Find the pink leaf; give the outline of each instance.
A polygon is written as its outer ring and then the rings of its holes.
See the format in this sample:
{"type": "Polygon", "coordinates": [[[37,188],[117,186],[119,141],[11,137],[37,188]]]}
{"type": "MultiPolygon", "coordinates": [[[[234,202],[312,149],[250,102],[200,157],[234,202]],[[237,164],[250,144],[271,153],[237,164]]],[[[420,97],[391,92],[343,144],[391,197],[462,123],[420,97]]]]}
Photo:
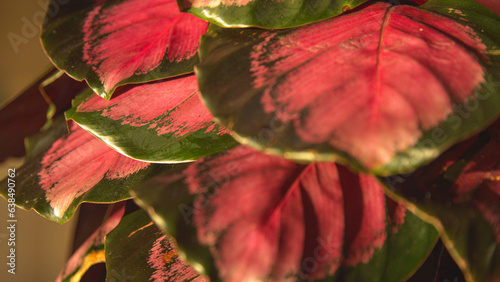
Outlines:
{"type": "Polygon", "coordinates": [[[70,134],[57,140],[43,157],[41,163],[42,169],[38,174],[40,178],[39,184],[44,191],[48,202],[53,209],[56,216],[62,216],[74,200],[87,192],[103,179],[111,179],[125,178],[135,173],[148,167],[151,163],[136,161],[122,155],[80,127],[75,123],[73,123],[70,134]]]}
{"type": "Polygon", "coordinates": [[[321,163],[306,165],[297,164],[281,158],[258,153],[241,145],[219,156],[206,158],[198,161],[185,170],[187,185],[192,193],[199,194],[194,203],[194,223],[197,228],[199,242],[210,246],[222,279],[228,281],[263,280],[269,279],[279,281],[293,275],[305,280],[322,278],[328,275],[333,275],[340,265],[352,266],[369,261],[375,250],[383,246],[386,236],[385,196],[382,188],[372,176],[354,174],[344,167],[331,163],[321,163]]]}
{"type": "Polygon", "coordinates": [[[115,5],[107,6],[103,3],[95,7],[88,15],[83,27],[84,39],[83,58],[96,72],[104,86],[104,92],[109,93],[121,82],[134,75],[147,73],[157,68],[164,59],[170,62],[179,62],[192,57],[197,53],[200,36],[206,32],[208,23],[189,14],[179,12],[176,1],[172,0],[127,0],[115,5]]]}

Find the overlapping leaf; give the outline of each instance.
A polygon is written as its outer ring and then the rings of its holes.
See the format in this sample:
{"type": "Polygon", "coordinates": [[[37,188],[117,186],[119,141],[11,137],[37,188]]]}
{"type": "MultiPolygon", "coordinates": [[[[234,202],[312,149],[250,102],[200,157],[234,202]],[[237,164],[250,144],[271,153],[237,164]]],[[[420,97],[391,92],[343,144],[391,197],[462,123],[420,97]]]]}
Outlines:
{"type": "MultiPolygon", "coordinates": [[[[266,155],[241,146],[217,155],[205,158],[187,166],[180,172],[181,167],[157,177],[132,191],[137,202],[150,213],[156,222],[179,240],[179,245],[193,263],[205,265],[201,260],[206,259],[203,248],[198,255],[192,248],[192,241],[187,242],[192,227],[196,228],[198,242],[209,247],[222,280],[228,281],[304,279],[308,280],[336,276],[339,280],[364,281],[400,281],[412,273],[430,251],[435,242],[437,234],[433,227],[419,220],[409,212],[406,216],[404,207],[392,203],[391,208],[387,208],[383,189],[372,176],[353,174],[344,167],[331,163],[301,165],[273,156],[266,155]],[[196,254],[200,260],[193,259],[196,254]]],[[[210,266],[205,266],[204,271],[209,273],[210,266]]]]}
{"type": "Polygon", "coordinates": [[[498,281],[500,277],[500,120],[480,134],[451,148],[429,165],[424,167],[407,177],[396,176],[386,179],[389,188],[394,193],[416,205],[443,233],[442,237],[445,244],[464,273],[466,278],[471,281],[498,281]]]}
{"type": "Polygon", "coordinates": [[[86,79],[90,86],[101,96],[109,99],[117,86],[127,83],[148,81],[191,72],[198,59],[196,55],[200,37],[207,29],[209,23],[186,13],[180,13],[175,0],[140,0],[70,1],[62,6],[55,0],[51,0],[51,6],[58,9],[49,12],[43,29],[42,38],[43,46],[55,65],[77,79],[86,79]]]}
{"type": "Polygon", "coordinates": [[[118,204],[113,210],[111,216],[84,242],[75,252],[67,262],[64,268],[55,281],[79,281],[87,270],[94,264],[101,263],[105,261],[104,245],[105,241],[105,236],[119,224],[124,214],[125,208],[124,204],[118,204]]]}
{"type": "MultiPolygon", "coordinates": [[[[44,217],[57,222],[64,222],[71,218],[79,204],[83,202],[115,202],[130,198],[127,190],[163,169],[168,169],[167,165],[156,165],[131,159],[117,152],[75,124],[72,125],[70,134],[64,134],[66,125],[63,119],[50,130],[43,133],[43,137],[37,141],[41,144],[49,144],[47,149],[40,155],[34,156],[17,171],[16,184],[16,205],[26,209],[34,209],[44,217]]],[[[5,179],[0,189],[0,194],[7,198],[8,192],[8,186],[5,179]]]]}
{"type": "Polygon", "coordinates": [[[177,281],[181,282],[186,281],[192,281],[199,282],[208,280],[197,273],[194,269],[190,267],[179,258],[173,240],[156,227],[145,211],[140,210],[124,217],[120,223],[106,238],[105,249],[106,255],[107,281],[177,281]]]}
{"type": "Polygon", "coordinates": [[[168,163],[192,161],[204,156],[235,146],[237,142],[221,127],[214,122],[212,117],[199,98],[196,76],[191,75],[134,86],[120,88],[116,93],[116,97],[109,101],[103,99],[95,95],[91,91],[81,96],[75,101],[73,109],[66,113],[66,117],[75,121],[96,136],[122,153],[135,159],[152,162],[161,162],[168,163]]]}
{"type": "Polygon", "coordinates": [[[281,28],[302,25],[335,16],[350,10],[367,1],[368,0],[325,0],[321,1],[301,0],[197,0],[178,0],[181,10],[188,12],[219,25],[227,27],[242,27],[251,26],[269,28],[281,28]]]}
{"type": "Polygon", "coordinates": [[[24,138],[38,132],[47,120],[47,113],[50,108],[52,115],[60,113],[67,109],[75,95],[86,87],[85,83],[76,81],[65,75],[58,78],[52,83],[44,85],[46,81],[50,80],[57,73],[56,69],[52,69],[15,99],[0,110],[0,130],[2,133],[0,136],[0,144],[2,144],[0,151],[0,163],[9,157],[21,157],[25,155],[24,138]]]}
{"type": "Polygon", "coordinates": [[[300,28],[276,31],[223,29],[214,26],[204,35],[200,49],[201,61],[196,70],[203,99],[212,113],[222,124],[235,133],[234,137],[240,142],[268,152],[303,161],[349,161],[351,165],[382,174],[410,171],[438,156],[444,149],[484,128],[498,116],[500,109],[500,63],[498,46],[500,46],[500,17],[470,0],[451,1],[432,0],[421,6],[396,5],[380,2],[371,3],[352,13],[300,28]]]}

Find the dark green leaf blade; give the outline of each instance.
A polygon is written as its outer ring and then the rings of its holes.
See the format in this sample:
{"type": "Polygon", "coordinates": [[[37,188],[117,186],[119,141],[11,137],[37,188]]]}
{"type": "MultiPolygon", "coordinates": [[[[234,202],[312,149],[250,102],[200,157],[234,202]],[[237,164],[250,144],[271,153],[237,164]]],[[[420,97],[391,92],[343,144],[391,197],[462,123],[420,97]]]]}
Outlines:
{"type": "Polygon", "coordinates": [[[284,0],[282,1],[252,0],[177,0],[181,9],[218,25],[226,27],[247,27],[249,26],[267,28],[284,28],[302,25],[335,16],[348,11],[367,1],[368,0],[324,0],[320,1],[312,0],[284,0]]]}
{"type": "Polygon", "coordinates": [[[337,161],[362,170],[384,175],[409,172],[437,157],[440,153],[457,142],[478,132],[493,122],[500,113],[500,56],[496,46],[500,46],[500,17],[471,0],[451,1],[428,1],[421,6],[393,5],[376,1],[352,13],[300,28],[274,31],[223,29],[212,25],[202,40],[200,51],[201,62],[196,69],[202,97],[216,119],[230,130],[239,142],[270,153],[301,161],[337,161]]]}
{"type": "Polygon", "coordinates": [[[201,276],[178,257],[174,241],[157,227],[153,223],[145,211],[139,210],[123,218],[118,226],[110,232],[106,238],[105,247],[107,275],[107,281],[112,281],[116,280],[121,281],[129,280],[136,281],[193,281],[200,282],[209,280],[201,276]]]}
{"type": "Polygon", "coordinates": [[[88,131],[122,153],[137,160],[159,163],[173,163],[193,161],[201,157],[215,153],[236,146],[237,142],[221,126],[217,125],[199,97],[196,77],[192,74],[179,77],[148,83],[123,87],[117,90],[116,97],[109,101],[103,99],[95,95],[90,91],[80,96],[74,101],[72,109],[66,112],[66,117],[73,120],[88,131]]]}
{"type": "Polygon", "coordinates": [[[48,55],[56,66],[78,80],[85,79],[94,91],[108,100],[117,86],[125,84],[149,81],[192,72],[194,64],[198,61],[197,51],[200,37],[206,31],[208,23],[189,14],[179,12],[175,0],[124,0],[84,1],[72,0],[62,5],[56,0],[52,0],[50,5],[55,8],[49,11],[42,32],[42,44],[48,55]]]}
{"type": "Polygon", "coordinates": [[[469,281],[496,281],[500,279],[500,155],[500,122],[499,121],[480,134],[451,148],[430,164],[405,177],[401,176],[390,177],[385,180],[390,192],[404,199],[417,207],[419,211],[419,216],[434,224],[442,233],[443,242],[469,281]]]}

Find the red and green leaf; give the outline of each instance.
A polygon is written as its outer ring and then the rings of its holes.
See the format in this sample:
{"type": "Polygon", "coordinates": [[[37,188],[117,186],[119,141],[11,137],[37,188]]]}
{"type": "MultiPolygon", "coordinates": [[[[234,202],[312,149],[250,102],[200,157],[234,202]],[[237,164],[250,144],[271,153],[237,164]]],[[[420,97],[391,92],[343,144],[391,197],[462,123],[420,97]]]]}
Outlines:
{"type": "Polygon", "coordinates": [[[218,25],[226,27],[246,27],[250,26],[268,28],[282,28],[302,25],[335,16],[348,11],[367,1],[368,0],[325,0],[321,1],[299,0],[196,0],[177,0],[181,9],[218,25]]]}
{"type": "Polygon", "coordinates": [[[124,204],[117,204],[114,208],[111,215],[73,254],[67,262],[64,268],[55,281],[79,281],[88,269],[95,264],[105,262],[105,251],[104,247],[105,239],[109,232],[115,228],[121,221],[125,211],[125,207],[124,204]]]}
{"type": "MultiPolygon", "coordinates": [[[[33,209],[43,216],[51,220],[62,223],[70,219],[81,202],[94,202],[105,203],[121,201],[130,198],[128,190],[142,181],[164,169],[168,169],[169,166],[156,165],[131,159],[119,153],[74,123],[71,127],[71,134],[66,134],[66,124],[62,119],[50,130],[43,133],[37,143],[48,147],[37,148],[37,151],[43,151],[40,155],[34,156],[16,171],[16,204],[25,210],[33,209]]],[[[8,193],[7,179],[4,179],[0,191],[1,196],[7,197],[8,193]]]]}
{"type": "Polygon", "coordinates": [[[197,80],[193,74],[185,76],[132,86],[128,86],[118,89],[113,99],[109,101],[100,98],[90,91],[84,94],[74,101],[74,107],[66,113],[66,117],[73,120],[97,137],[127,156],[141,161],[170,163],[191,161],[235,146],[237,142],[221,127],[214,122],[212,117],[199,98],[197,80]]]}
{"type": "Polygon", "coordinates": [[[355,167],[381,174],[411,171],[438,156],[441,152],[455,143],[476,133],[490,124],[500,113],[500,52],[500,17],[472,1],[466,0],[454,1],[432,0],[421,6],[395,5],[379,2],[367,4],[351,13],[311,25],[293,29],[269,31],[254,29],[224,29],[212,26],[202,40],[200,51],[201,62],[196,69],[202,97],[215,118],[230,130],[238,141],[264,151],[300,161],[335,161],[348,162],[355,167]]]}
{"type": "Polygon", "coordinates": [[[196,55],[201,35],[207,31],[208,23],[189,14],[180,12],[174,0],[107,0],[105,1],[72,1],[60,7],[56,4],[59,11],[53,14],[48,14],[46,23],[43,28],[42,39],[43,46],[55,65],[77,79],[86,79],[92,89],[102,97],[109,99],[117,86],[128,83],[144,82],[191,72],[198,59],[196,55]]]}
{"type": "MultiPolygon", "coordinates": [[[[151,213],[152,218],[163,228],[178,239],[181,250],[192,247],[193,243],[185,241],[187,225],[196,228],[198,242],[208,247],[217,267],[220,278],[225,281],[304,279],[317,279],[334,276],[347,278],[353,281],[365,277],[375,281],[399,281],[407,277],[415,270],[430,251],[436,240],[437,234],[433,227],[419,220],[409,213],[405,215],[405,208],[391,202],[390,209],[382,188],[374,177],[354,174],[344,167],[333,163],[297,164],[281,158],[256,152],[242,146],[208,157],[186,166],[181,173],[179,167],[147,182],[132,191],[139,205],[151,213]],[[411,240],[412,250],[410,254],[404,251],[411,240]],[[392,267],[397,265],[399,271],[393,272],[392,267]],[[406,245],[401,250],[395,247],[401,245],[406,245]],[[194,199],[190,200],[187,189],[194,199]]],[[[191,249],[185,255],[194,263],[205,265],[188,254],[197,253],[191,249]]],[[[200,259],[206,259],[202,249],[200,259]]]]}
{"type": "Polygon", "coordinates": [[[129,280],[134,281],[191,281],[200,282],[209,280],[201,276],[192,268],[179,258],[173,239],[166,235],[157,227],[153,223],[145,211],[140,210],[124,217],[118,226],[110,232],[106,239],[105,247],[107,274],[107,281],[125,281],[129,280]]]}
{"type": "Polygon", "coordinates": [[[408,176],[394,176],[386,179],[389,191],[408,201],[420,210],[421,216],[432,222],[442,233],[442,238],[449,251],[469,281],[500,281],[500,120],[478,135],[451,148],[433,162],[408,176]]]}

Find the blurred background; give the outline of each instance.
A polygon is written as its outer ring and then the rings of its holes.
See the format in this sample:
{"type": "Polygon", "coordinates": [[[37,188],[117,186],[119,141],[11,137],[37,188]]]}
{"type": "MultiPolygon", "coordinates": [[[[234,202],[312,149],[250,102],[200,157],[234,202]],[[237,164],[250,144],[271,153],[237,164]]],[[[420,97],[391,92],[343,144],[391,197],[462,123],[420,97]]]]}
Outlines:
{"type": "MultiPolygon", "coordinates": [[[[7,225],[7,201],[0,197],[0,281],[11,282],[24,281],[54,281],[71,252],[76,216],[66,224],[62,225],[49,221],[32,211],[28,212],[20,209],[16,211],[17,220],[16,231],[16,275],[8,274],[7,258],[8,252],[7,238],[8,234],[7,225]]],[[[2,10],[0,20],[0,72],[0,109],[40,77],[50,68],[51,64],[45,56],[39,41],[39,25],[44,18],[39,16],[46,8],[49,0],[19,0],[15,1],[2,1],[2,10]]],[[[22,163],[22,159],[9,159],[7,162],[0,164],[0,178],[2,179],[6,176],[8,168],[18,167],[22,163]]]]}

